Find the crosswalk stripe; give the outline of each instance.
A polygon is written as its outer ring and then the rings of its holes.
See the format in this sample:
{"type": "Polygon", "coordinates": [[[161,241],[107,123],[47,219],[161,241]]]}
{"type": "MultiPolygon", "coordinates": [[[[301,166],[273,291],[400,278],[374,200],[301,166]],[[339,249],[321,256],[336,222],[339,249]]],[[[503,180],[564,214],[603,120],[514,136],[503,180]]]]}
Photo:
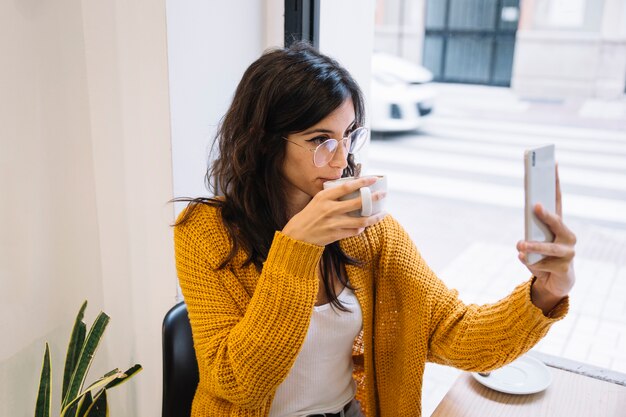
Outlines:
{"type": "MultiPolygon", "coordinates": [[[[382,162],[418,167],[439,168],[459,173],[468,172],[481,174],[494,175],[521,180],[523,179],[523,161],[521,154],[517,162],[512,160],[505,160],[476,156],[470,156],[425,150],[408,149],[399,147],[385,146],[385,144],[372,143],[369,152],[369,163],[374,164],[382,162]]],[[[576,159],[568,155],[559,154],[559,173],[563,184],[585,186],[600,189],[619,191],[626,191],[626,174],[606,172],[574,167],[576,159]]],[[[596,161],[598,167],[604,167],[611,164],[599,157],[596,161]]]]}
{"type": "Polygon", "coordinates": [[[474,129],[489,130],[504,133],[511,132],[535,135],[563,136],[568,138],[585,140],[591,138],[613,141],[619,143],[626,143],[626,132],[622,131],[583,128],[579,127],[555,126],[506,121],[487,120],[473,120],[465,118],[459,118],[435,116],[428,119],[428,126],[459,127],[474,129]]]}
{"type": "MultiPolygon", "coordinates": [[[[462,139],[458,137],[450,136],[443,141],[437,131],[434,135],[428,134],[414,138],[408,138],[401,142],[401,146],[417,149],[425,149],[437,151],[451,152],[482,155],[513,159],[517,159],[523,156],[525,150],[545,144],[554,142],[546,141],[528,141],[519,144],[496,142],[486,143],[480,140],[462,139]]],[[[561,144],[556,144],[557,159],[562,152],[568,155],[578,155],[582,154],[586,156],[594,155],[590,162],[602,160],[607,156],[616,160],[616,165],[620,168],[626,169],[626,148],[625,146],[623,156],[619,156],[619,150],[608,147],[600,156],[598,147],[593,151],[582,149],[573,149],[569,146],[561,144]]]]}
{"type": "Polygon", "coordinates": [[[444,126],[432,126],[423,129],[423,133],[428,136],[441,137],[458,141],[466,141],[485,146],[487,146],[486,142],[497,144],[516,146],[527,148],[549,143],[555,144],[557,149],[596,153],[621,153],[626,160],[626,141],[617,143],[596,138],[593,134],[584,140],[580,140],[559,136],[552,136],[545,134],[536,134],[532,135],[524,133],[514,132],[497,132],[489,130],[484,130],[472,128],[463,128],[444,126]]]}
{"type": "MultiPolygon", "coordinates": [[[[397,191],[432,196],[512,208],[523,208],[524,202],[523,187],[516,187],[482,183],[457,179],[453,179],[421,174],[408,174],[404,172],[391,170],[384,170],[388,178],[388,186],[390,191],[397,191]]],[[[602,198],[567,194],[564,198],[563,210],[565,216],[573,216],[590,219],[626,224],[626,202],[602,198]]]]}

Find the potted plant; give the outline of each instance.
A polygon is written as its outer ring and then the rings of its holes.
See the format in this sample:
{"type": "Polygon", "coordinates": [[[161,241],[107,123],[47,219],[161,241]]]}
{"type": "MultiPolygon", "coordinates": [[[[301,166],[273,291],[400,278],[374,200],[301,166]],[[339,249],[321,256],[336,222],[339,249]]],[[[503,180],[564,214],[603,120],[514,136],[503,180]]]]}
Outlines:
{"type": "MultiPolygon", "coordinates": [[[[136,364],[124,372],[117,369],[110,371],[83,390],[85,379],[102,336],[110,319],[105,313],[100,312],[87,334],[83,317],[88,302],[85,301],[79,311],[72,331],[66,356],[62,388],[60,417],[93,417],[108,416],[107,405],[107,390],[116,386],[126,381],[142,369],[141,365],[136,364]]],[[[49,347],[46,343],[35,413],[35,417],[50,417],[51,369],[49,347]]]]}

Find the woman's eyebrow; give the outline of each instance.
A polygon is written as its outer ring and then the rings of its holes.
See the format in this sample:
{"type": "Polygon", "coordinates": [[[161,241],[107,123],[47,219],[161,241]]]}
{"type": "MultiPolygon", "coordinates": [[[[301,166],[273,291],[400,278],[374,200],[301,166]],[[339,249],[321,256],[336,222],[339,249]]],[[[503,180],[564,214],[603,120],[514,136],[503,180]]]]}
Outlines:
{"type": "MultiPolygon", "coordinates": [[[[323,128],[315,128],[302,133],[300,134],[303,136],[308,135],[314,133],[323,133],[332,134],[333,132],[332,130],[323,128]]],[[[350,130],[355,124],[356,120],[353,120],[346,130],[345,129],[344,133],[350,130]]]]}
{"type": "Polygon", "coordinates": [[[333,131],[328,129],[320,128],[316,128],[302,133],[301,135],[303,136],[308,135],[314,133],[329,133],[327,134],[333,133],[333,131]]]}

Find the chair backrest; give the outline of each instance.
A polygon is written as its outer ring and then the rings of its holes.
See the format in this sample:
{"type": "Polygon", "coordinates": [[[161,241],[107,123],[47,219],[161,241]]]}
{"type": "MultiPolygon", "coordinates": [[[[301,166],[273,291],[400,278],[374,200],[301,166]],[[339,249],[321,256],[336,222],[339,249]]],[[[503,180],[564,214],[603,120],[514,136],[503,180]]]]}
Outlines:
{"type": "Polygon", "coordinates": [[[186,304],[181,302],[170,309],[165,316],[163,323],[163,394],[162,417],[190,417],[192,403],[199,380],[197,361],[194,348],[192,334],[186,304]]]}

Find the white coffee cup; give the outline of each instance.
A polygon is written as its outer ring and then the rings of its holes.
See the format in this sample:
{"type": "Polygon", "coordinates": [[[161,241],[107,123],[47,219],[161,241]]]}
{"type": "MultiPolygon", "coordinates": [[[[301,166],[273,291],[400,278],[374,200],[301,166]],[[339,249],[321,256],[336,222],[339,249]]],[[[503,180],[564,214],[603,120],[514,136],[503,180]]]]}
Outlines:
{"type": "MultiPolygon", "coordinates": [[[[387,180],[385,176],[381,175],[367,175],[360,178],[376,177],[377,181],[371,185],[363,187],[358,190],[340,197],[342,201],[358,198],[360,195],[362,202],[362,208],[348,213],[350,215],[354,217],[367,217],[381,212],[384,208],[384,204],[385,198],[377,201],[372,201],[372,194],[378,191],[387,191],[387,180]]],[[[323,188],[326,189],[332,188],[340,185],[348,181],[351,181],[357,179],[356,177],[345,177],[336,180],[328,181],[323,184],[323,188]]]]}

